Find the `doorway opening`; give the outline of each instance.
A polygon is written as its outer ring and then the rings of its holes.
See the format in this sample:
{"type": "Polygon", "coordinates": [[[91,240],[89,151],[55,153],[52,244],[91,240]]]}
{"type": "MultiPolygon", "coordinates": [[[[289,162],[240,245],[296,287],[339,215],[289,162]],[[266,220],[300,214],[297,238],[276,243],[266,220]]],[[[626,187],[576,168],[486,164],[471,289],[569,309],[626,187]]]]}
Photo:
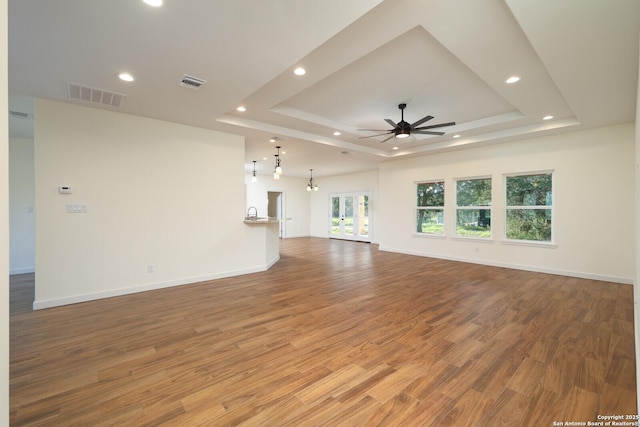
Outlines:
{"type": "Polygon", "coordinates": [[[284,207],[284,193],[280,192],[268,191],[268,202],[267,213],[268,217],[272,218],[276,218],[280,220],[279,225],[279,237],[282,239],[285,235],[284,207]]]}
{"type": "Polygon", "coordinates": [[[358,193],[330,194],[330,229],[329,234],[330,238],[334,238],[370,242],[371,240],[372,223],[369,213],[369,205],[370,197],[369,193],[363,192],[358,193]]]}

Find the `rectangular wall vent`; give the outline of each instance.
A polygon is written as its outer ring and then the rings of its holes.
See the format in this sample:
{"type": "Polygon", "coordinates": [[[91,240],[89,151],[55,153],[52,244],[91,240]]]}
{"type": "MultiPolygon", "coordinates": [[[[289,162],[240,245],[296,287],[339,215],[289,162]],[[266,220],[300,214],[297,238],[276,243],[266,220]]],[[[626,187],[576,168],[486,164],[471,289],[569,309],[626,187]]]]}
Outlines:
{"type": "Polygon", "coordinates": [[[67,97],[71,99],[91,103],[114,107],[120,107],[123,103],[126,97],[124,94],[114,92],[67,82],[67,97]]]}
{"type": "Polygon", "coordinates": [[[28,113],[10,110],[9,112],[9,116],[13,118],[26,119],[32,118],[30,117],[32,116],[28,113]]]}
{"type": "Polygon", "coordinates": [[[208,82],[207,81],[196,77],[195,77],[184,74],[182,79],[180,83],[180,86],[194,90],[199,90],[202,85],[208,82]]]}

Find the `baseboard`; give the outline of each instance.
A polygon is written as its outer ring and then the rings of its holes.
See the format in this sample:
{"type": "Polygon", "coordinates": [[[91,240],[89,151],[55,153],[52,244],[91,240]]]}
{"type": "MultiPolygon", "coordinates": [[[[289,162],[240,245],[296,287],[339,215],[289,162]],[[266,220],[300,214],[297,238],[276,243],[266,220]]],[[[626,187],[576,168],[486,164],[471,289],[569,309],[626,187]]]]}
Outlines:
{"type": "Polygon", "coordinates": [[[273,261],[268,262],[265,269],[260,271],[265,271],[269,269],[274,265],[280,260],[280,256],[279,255],[272,260],[273,261]]]}
{"type": "Polygon", "coordinates": [[[202,276],[181,279],[163,282],[152,283],[143,285],[107,291],[46,300],[36,300],[33,304],[33,309],[38,310],[102,299],[155,290],[176,286],[186,285],[230,277],[266,271],[274,265],[280,258],[279,256],[262,267],[202,276]]]}
{"type": "Polygon", "coordinates": [[[598,275],[596,274],[570,271],[544,268],[535,266],[505,263],[459,257],[445,256],[438,254],[434,254],[403,250],[389,247],[380,246],[378,250],[383,251],[434,258],[452,261],[464,262],[468,263],[520,270],[578,278],[632,285],[634,279],[614,276],[598,275]]]}
{"type": "Polygon", "coordinates": [[[9,274],[12,275],[24,274],[33,273],[35,272],[35,267],[27,267],[23,268],[18,268],[10,269],[10,270],[9,274]]]}

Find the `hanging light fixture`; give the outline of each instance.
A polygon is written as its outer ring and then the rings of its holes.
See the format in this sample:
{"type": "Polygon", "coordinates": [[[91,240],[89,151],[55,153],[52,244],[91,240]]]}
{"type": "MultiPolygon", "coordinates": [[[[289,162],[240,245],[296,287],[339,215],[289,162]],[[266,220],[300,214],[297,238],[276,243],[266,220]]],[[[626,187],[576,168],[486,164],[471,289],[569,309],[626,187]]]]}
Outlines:
{"type": "Polygon", "coordinates": [[[318,187],[317,184],[314,183],[312,173],[313,169],[310,169],[310,178],[309,182],[307,186],[307,191],[318,191],[318,187]]]}
{"type": "Polygon", "coordinates": [[[276,146],[277,150],[278,150],[277,154],[274,155],[276,160],[275,163],[274,179],[279,179],[281,174],[282,174],[282,170],[280,158],[280,150],[281,146],[276,146]],[[275,176],[278,175],[277,177],[275,176]]]}
{"type": "Polygon", "coordinates": [[[256,169],[256,162],[258,162],[254,160],[253,163],[253,172],[252,179],[251,179],[253,183],[257,182],[256,169]]]}

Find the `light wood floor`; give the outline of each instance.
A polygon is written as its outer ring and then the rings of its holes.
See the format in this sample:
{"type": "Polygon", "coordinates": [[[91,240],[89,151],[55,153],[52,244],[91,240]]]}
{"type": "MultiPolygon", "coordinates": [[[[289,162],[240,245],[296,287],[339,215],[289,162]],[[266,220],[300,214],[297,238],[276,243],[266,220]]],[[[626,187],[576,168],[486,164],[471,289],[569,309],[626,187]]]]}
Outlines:
{"type": "Polygon", "coordinates": [[[552,426],[554,421],[596,421],[598,415],[636,414],[636,396],[632,286],[378,252],[376,245],[314,238],[300,238],[281,241],[282,260],[266,272],[32,312],[33,275],[13,276],[11,284],[10,425],[67,426],[146,425],[345,426],[552,426]]]}

